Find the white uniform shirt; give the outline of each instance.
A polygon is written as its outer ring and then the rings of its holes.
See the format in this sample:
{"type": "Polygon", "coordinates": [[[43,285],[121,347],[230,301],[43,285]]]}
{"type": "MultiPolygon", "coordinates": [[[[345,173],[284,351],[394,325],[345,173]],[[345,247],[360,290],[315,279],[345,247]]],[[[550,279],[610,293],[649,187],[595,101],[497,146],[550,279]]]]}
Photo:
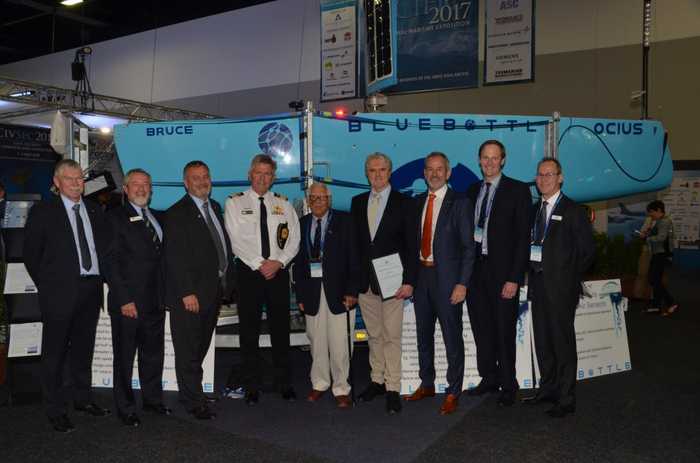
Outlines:
{"type": "MultiPolygon", "coordinates": [[[[260,227],[260,204],[259,195],[250,188],[244,192],[229,196],[225,204],[225,224],[231,243],[234,254],[250,268],[256,271],[263,263],[260,227]]],[[[263,196],[267,212],[267,220],[270,248],[269,260],[278,260],[286,268],[298,252],[300,240],[300,229],[298,217],[290,202],[284,197],[269,191],[263,196]],[[278,242],[278,225],[287,223],[288,234],[284,248],[280,248],[278,242]]]]}

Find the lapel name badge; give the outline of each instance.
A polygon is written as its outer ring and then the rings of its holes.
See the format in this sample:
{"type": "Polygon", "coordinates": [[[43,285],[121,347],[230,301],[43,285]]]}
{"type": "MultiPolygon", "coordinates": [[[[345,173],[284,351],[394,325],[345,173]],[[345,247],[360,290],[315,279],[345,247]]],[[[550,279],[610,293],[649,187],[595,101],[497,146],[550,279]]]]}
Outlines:
{"type": "Polygon", "coordinates": [[[143,217],[139,215],[137,215],[129,218],[130,220],[130,222],[135,222],[144,220],[143,219],[143,217]]]}

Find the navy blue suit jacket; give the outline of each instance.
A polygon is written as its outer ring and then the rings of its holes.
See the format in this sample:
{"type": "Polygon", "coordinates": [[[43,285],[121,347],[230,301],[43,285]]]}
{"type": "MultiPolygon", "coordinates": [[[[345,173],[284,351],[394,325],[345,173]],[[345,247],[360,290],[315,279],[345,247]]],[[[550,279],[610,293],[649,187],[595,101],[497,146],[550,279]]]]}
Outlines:
{"type": "MultiPolygon", "coordinates": [[[[119,314],[121,306],[131,302],[135,303],[138,311],[161,311],[163,307],[164,275],[162,265],[162,245],[158,252],[151,240],[151,236],[143,220],[132,220],[131,217],[142,217],[129,202],[109,211],[107,215],[112,227],[114,238],[113,247],[114,251],[109,274],[109,283],[108,306],[111,313],[119,314]]],[[[152,213],[163,230],[164,228],[164,213],[151,209],[152,213]]]]}
{"type": "Polygon", "coordinates": [[[321,284],[322,282],[329,308],[333,314],[340,314],[346,310],[343,304],[343,296],[347,295],[358,297],[358,286],[357,279],[360,272],[356,249],[356,245],[351,217],[348,213],[335,210],[331,210],[323,245],[322,260],[323,278],[311,278],[309,264],[310,242],[313,238],[310,233],[313,214],[308,214],[300,219],[301,235],[300,249],[294,261],[293,274],[296,289],[297,301],[304,305],[304,314],[312,316],[318,314],[320,299],[321,284]]]}
{"type": "MultiPolygon", "coordinates": [[[[468,287],[471,276],[474,261],[475,245],[473,239],[473,207],[471,201],[465,196],[448,189],[439,212],[433,238],[433,257],[439,277],[440,287],[439,292],[449,298],[455,285],[460,284],[468,287]]],[[[420,243],[422,235],[422,213],[427,197],[427,192],[416,197],[417,207],[418,239],[416,248],[420,249],[420,243]]],[[[416,267],[419,263],[419,253],[415,253],[416,259],[416,267]]]]}

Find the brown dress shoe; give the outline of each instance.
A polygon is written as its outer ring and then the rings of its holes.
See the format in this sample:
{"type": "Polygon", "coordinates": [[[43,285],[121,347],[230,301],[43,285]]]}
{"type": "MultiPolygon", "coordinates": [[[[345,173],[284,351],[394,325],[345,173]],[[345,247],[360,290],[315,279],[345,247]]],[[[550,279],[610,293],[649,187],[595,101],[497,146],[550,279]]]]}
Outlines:
{"type": "Polygon", "coordinates": [[[435,396],[435,391],[434,387],[432,388],[425,388],[421,386],[417,389],[409,396],[404,397],[404,401],[417,401],[426,398],[435,396]]]}
{"type": "Polygon", "coordinates": [[[351,400],[349,396],[350,395],[339,395],[335,397],[337,403],[337,407],[341,409],[346,409],[351,408],[352,404],[351,400]]]}
{"type": "Polygon", "coordinates": [[[312,389],[308,395],[307,397],[307,401],[312,402],[319,400],[321,396],[325,393],[325,391],[321,391],[313,389],[312,389]]]}
{"type": "Polygon", "coordinates": [[[447,394],[441,406],[439,411],[440,415],[447,415],[453,413],[457,409],[458,403],[458,396],[454,394],[447,394]]]}

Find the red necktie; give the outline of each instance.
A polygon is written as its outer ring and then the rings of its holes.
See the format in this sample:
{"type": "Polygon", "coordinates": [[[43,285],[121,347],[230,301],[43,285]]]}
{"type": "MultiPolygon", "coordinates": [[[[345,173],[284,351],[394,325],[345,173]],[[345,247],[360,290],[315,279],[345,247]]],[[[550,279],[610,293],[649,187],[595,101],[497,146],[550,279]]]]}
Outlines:
{"type": "Polygon", "coordinates": [[[429,197],[424,220],[421,244],[421,255],[423,259],[427,259],[432,253],[431,251],[432,231],[432,224],[433,206],[435,194],[430,193],[429,197]]]}

